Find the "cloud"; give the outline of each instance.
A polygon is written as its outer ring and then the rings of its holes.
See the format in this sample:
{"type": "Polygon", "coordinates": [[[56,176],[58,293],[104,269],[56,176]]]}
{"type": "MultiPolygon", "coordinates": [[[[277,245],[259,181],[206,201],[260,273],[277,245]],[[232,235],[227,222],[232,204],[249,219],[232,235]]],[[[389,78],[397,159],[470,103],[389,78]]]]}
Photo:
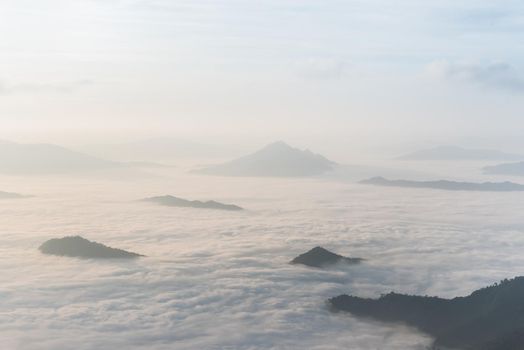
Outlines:
{"type": "Polygon", "coordinates": [[[22,202],[2,202],[0,260],[0,337],[6,349],[28,350],[43,349],[107,349],[111,348],[161,350],[166,349],[337,349],[346,348],[367,350],[383,348],[403,350],[423,349],[430,339],[413,330],[400,326],[370,322],[343,313],[331,314],[324,303],[327,298],[343,293],[374,297],[390,291],[451,297],[465,294],[503,278],[520,274],[524,268],[523,204],[518,194],[451,193],[428,190],[385,189],[313,180],[202,178],[171,171],[171,176],[153,181],[113,181],[60,178],[19,179],[2,176],[2,190],[22,190],[37,195],[22,202]],[[149,256],[132,262],[109,262],[52,257],[39,254],[37,248],[45,239],[78,233],[96,241],[149,256]],[[179,196],[235,202],[251,210],[232,215],[219,212],[151,206],[134,200],[156,193],[172,193],[174,182],[179,196]],[[362,265],[320,270],[288,265],[288,260],[316,245],[321,245],[340,254],[368,258],[362,265]]]}
{"type": "Polygon", "coordinates": [[[345,76],[349,73],[348,71],[349,65],[347,61],[341,59],[323,58],[312,58],[302,61],[299,65],[299,72],[301,76],[312,79],[326,80],[335,79],[339,79],[345,76]]]}
{"type": "Polygon", "coordinates": [[[93,80],[85,79],[80,80],[68,81],[64,82],[28,83],[8,84],[4,82],[0,81],[0,94],[7,94],[28,93],[32,94],[37,93],[71,93],[80,89],[94,84],[93,80]]]}
{"type": "Polygon", "coordinates": [[[426,68],[426,74],[433,78],[456,82],[465,82],[484,87],[514,92],[524,92],[524,80],[510,64],[502,62],[498,63],[492,63],[483,65],[479,64],[455,63],[447,61],[437,61],[430,64],[426,68]]]}

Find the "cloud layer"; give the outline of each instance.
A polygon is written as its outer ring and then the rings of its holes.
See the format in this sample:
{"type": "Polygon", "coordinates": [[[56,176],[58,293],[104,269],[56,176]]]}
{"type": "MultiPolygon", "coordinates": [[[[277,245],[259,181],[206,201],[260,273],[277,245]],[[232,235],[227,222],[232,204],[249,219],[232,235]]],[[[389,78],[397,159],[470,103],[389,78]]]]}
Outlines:
{"type": "Polygon", "coordinates": [[[387,189],[312,180],[218,178],[171,174],[169,178],[118,181],[54,178],[36,180],[5,178],[2,182],[5,190],[18,190],[37,195],[25,201],[0,201],[0,257],[0,334],[5,349],[94,349],[115,348],[138,349],[344,349],[421,349],[431,341],[425,336],[407,328],[355,319],[351,315],[329,313],[325,303],[326,298],[342,293],[373,297],[391,290],[448,297],[467,294],[477,288],[521,273],[524,263],[521,252],[524,245],[521,194],[452,193],[429,190],[387,189]],[[149,256],[133,262],[104,262],[45,256],[36,249],[45,239],[78,233],[93,240],[149,256]],[[250,209],[243,214],[178,208],[166,208],[134,201],[145,196],[166,193],[201,199],[213,199],[236,203],[250,209]],[[316,245],[321,245],[340,254],[368,258],[363,265],[321,270],[289,265],[288,260],[316,245]]]}
{"type": "Polygon", "coordinates": [[[94,83],[92,80],[85,79],[79,80],[64,82],[46,82],[38,83],[34,82],[28,83],[8,84],[0,81],[0,94],[27,93],[33,94],[36,93],[70,93],[82,88],[92,85],[94,83]]]}
{"type": "Polygon", "coordinates": [[[427,66],[427,73],[431,76],[440,79],[470,83],[483,87],[514,92],[524,92],[524,79],[510,64],[502,62],[486,64],[478,64],[456,63],[445,61],[436,61],[427,66]]]}

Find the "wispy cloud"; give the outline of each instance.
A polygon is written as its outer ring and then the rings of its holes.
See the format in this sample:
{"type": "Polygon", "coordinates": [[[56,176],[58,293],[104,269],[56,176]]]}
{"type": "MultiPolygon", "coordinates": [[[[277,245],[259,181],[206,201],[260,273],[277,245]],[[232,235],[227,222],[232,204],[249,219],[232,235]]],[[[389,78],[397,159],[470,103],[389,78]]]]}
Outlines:
{"type": "Polygon", "coordinates": [[[42,82],[26,83],[10,84],[0,81],[0,94],[3,95],[17,93],[70,93],[82,88],[83,88],[91,85],[95,83],[91,80],[86,79],[78,80],[63,82],[42,82]]]}
{"type": "Polygon", "coordinates": [[[342,59],[336,59],[332,58],[326,59],[314,58],[316,59],[309,59],[304,61],[299,64],[299,69],[300,75],[307,78],[316,79],[339,79],[347,75],[349,66],[348,62],[342,59]]]}
{"type": "Polygon", "coordinates": [[[524,79],[510,64],[503,62],[484,64],[454,63],[447,61],[437,61],[430,64],[426,68],[426,73],[431,77],[436,79],[463,82],[469,83],[485,87],[515,92],[524,92],[524,79]]]}

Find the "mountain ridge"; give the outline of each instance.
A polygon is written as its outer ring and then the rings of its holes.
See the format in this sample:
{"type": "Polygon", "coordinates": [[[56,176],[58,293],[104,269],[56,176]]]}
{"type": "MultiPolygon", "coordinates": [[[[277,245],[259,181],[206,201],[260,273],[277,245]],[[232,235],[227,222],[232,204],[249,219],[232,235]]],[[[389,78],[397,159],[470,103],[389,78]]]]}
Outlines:
{"type": "Polygon", "coordinates": [[[453,191],[470,191],[493,192],[501,192],[524,191],[524,185],[519,184],[507,181],[505,182],[486,182],[480,183],[464,182],[450,181],[446,180],[428,181],[396,180],[391,180],[381,177],[374,177],[372,178],[363,180],[358,183],[362,184],[389,187],[414,188],[423,188],[453,191]]]}
{"type": "Polygon", "coordinates": [[[440,160],[524,160],[524,155],[515,154],[489,149],[470,149],[457,146],[438,146],[436,147],[417,151],[403,155],[396,158],[402,160],[431,160],[435,161],[440,160]]]}
{"type": "Polygon", "coordinates": [[[123,258],[127,259],[132,258],[137,258],[143,256],[139,254],[115,248],[109,247],[103,244],[88,240],[80,236],[68,236],[61,238],[54,238],[47,241],[42,244],[39,249],[43,254],[83,258],[98,258],[102,259],[123,258]]]}
{"type": "Polygon", "coordinates": [[[116,168],[122,166],[118,163],[98,158],[57,145],[44,143],[24,144],[4,141],[0,143],[0,173],[9,174],[46,174],[75,172],[116,168]]]}
{"type": "Polygon", "coordinates": [[[158,196],[146,198],[142,199],[142,201],[151,202],[165,206],[178,207],[191,208],[210,209],[214,209],[234,211],[238,211],[245,210],[241,207],[236,205],[230,204],[221,203],[213,200],[204,201],[194,200],[188,200],[181,198],[169,195],[162,196],[158,196]]]}
{"type": "Polygon", "coordinates": [[[328,300],[335,311],[347,311],[356,316],[368,317],[387,322],[401,322],[415,327],[435,338],[435,346],[473,350],[520,350],[524,339],[524,277],[520,276],[510,280],[504,280],[499,283],[473,291],[469,296],[447,299],[436,297],[410,295],[393,293],[384,294],[376,299],[362,298],[344,294],[328,300]]]}
{"type": "Polygon", "coordinates": [[[231,176],[280,177],[303,177],[320,175],[333,169],[336,163],[319,154],[314,153],[308,149],[302,150],[290,146],[282,141],[278,141],[267,145],[255,152],[228,162],[196,170],[194,172],[208,175],[231,176]]]}

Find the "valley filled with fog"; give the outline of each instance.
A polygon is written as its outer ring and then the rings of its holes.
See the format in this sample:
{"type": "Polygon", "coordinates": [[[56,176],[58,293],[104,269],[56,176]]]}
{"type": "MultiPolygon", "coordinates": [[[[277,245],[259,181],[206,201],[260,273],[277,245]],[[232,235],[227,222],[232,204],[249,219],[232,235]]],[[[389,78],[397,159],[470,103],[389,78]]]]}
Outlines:
{"type": "MultiPolygon", "coordinates": [[[[430,337],[406,326],[381,323],[342,312],[331,312],[327,299],[343,293],[373,298],[391,292],[451,297],[466,295],[481,287],[523,273],[524,194],[520,193],[474,192],[369,186],[324,176],[305,178],[218,177],[194,174],[183,168],[161,168],[144,170],[121,169],[88,175],[1,176],[2,190],[32,195],[26,198],[8,198],[0,200],[0,228],[2,232],[0,248],[0,338],[8,349],[89,349],[112,348],[139,349],[338,349],[342,348],[369,349],[425,349],[432,341],[430,337]],[[37,248],[47,239],[78,234],[91,240],[145,255],[133,261],[84,259],[43,255],[37,248]],[[323,269],[289,264],[290,259],[316,246],[322,246],[345,256],[365,258],[360,265],[337,265],[323,269]],[[230,211],[159,206],[139,199],[167,194],[185,198],[235,203],[246,210],[230,211]]],[[[461,163],[461,180],[497,180],[492,176],[479,175],[478,163],[461,163]]],[[[453,173],[457,166],[439,163],[431,165],[411,164],[411,171],[453,173]]]]}
{"type": "Polygon", "coordinates": [[[524,140],[522,133],[524,102],[524,1],[453,0],[304,0],[241,1],[237,0],[0,0],[0,179],[0,350],[524,350],[524,140]]]}

